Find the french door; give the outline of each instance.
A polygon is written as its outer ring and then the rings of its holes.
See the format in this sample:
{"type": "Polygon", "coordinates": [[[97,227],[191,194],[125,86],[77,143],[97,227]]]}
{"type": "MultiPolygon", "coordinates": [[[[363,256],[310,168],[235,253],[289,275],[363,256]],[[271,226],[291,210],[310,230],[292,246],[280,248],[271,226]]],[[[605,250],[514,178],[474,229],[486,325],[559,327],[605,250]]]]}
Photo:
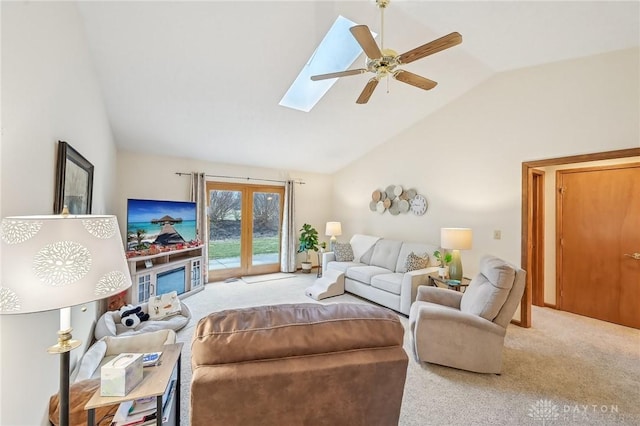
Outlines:
{"type": "Polygon", "coordinates": [[[209,280],[213,281],[242,276],[278,272],[280,268],[280,251],[282,215],[284,198],[284,187],[215,182],[207,182],[208,199],[209,235],[209,280]]]}

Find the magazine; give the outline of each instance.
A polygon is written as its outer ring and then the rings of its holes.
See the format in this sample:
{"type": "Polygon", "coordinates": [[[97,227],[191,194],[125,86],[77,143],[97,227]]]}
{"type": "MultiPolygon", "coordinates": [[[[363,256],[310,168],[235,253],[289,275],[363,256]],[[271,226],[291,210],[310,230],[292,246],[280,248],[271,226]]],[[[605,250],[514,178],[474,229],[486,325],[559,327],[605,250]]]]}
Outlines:
{"type": "Polygon", "coordinates": [[[160,359],[162,352],[153,352],[149,353],[144,353],[143,356],[143,367],[154,366],[159,364],[160,359]]]}

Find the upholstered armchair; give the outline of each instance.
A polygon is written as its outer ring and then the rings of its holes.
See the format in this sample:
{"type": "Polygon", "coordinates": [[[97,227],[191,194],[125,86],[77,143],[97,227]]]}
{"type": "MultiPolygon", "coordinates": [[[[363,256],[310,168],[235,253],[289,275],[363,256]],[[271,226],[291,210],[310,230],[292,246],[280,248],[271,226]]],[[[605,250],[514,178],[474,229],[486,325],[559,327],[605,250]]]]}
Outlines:
{"type": "Polygon", "coordinates": [[[480,373],[501,373],[502,365],[502,353],[506,329],[512,318],[522,297],[525,286],[525,271],[494,256],[486,256],[481,259],[479,273],[473,279],[464,293],[443,288],[424,286],[419,287],[417,297],[410,310],[409,322],[413,350],[417,360],[480,373]]]}

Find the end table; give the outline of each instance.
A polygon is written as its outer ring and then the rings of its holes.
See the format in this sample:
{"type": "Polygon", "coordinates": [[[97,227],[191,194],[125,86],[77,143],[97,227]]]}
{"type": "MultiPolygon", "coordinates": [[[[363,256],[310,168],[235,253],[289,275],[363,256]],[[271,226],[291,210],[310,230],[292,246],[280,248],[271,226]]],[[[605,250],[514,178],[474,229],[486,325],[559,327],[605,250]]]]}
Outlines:
{"type": "Polygon", "coordinates": [[[442,278],[437,275],[429,275],[429,284],[433,286],[464,292],[464,289],[469,285],[471,280],[467,277],[463,277],[461,281],[453,280],[442,278]]]}
{"type": "Polygon", "coordinates": [[[181,354],[183,342],[163,346],[160,362],[157,366],[143,368],[144,374],[142,382],[128,394],[122,397],[104,397],[100,395],[100,389],[98,389],[84,407],[88,411],[87,422],[87,426],[94,426],[96,421],[95,416],[95,410],[97,407],[148,397],[156,397],[156,425],[161,426],[163,423],[163,414],[162,398],[171,383],[171,378],[175,369],[177,375],[175,393],[172,397],[175,405],[175,424],[178,425],[180,420],[181,354]]]}
{"type": "Polygon", "coordinates": [[[318,259],[317,274],[317,278],[323,277],[322,276],[322,262],[324,250],[323,251],[322,249],[317,252],[318,259]]]}

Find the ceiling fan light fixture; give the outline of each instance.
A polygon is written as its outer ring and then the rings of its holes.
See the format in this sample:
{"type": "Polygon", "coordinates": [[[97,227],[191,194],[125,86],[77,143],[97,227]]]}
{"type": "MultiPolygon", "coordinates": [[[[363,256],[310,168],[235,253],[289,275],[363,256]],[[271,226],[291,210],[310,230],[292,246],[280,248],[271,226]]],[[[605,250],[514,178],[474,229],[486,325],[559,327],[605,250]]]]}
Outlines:
{"type": "Polygon", "coordinates": [[[364,69],[351,70],[311,76],[313,81],[359,74],[369,71],[375,75],[367,84],[355,103],[362,104],[367,103],[379,80],[390,75],[402,82],[424,90],[430,90],[436,86],[437,82],[402,69],[398,69],[398,66],[406,64],[460,44],[463,36],[456,32],[451,33],[398,55],[396,51],[384,48],[384,10],[391,0],[376,0],[376,5],[380,8],[381,16],[381,44],[378,46],[369,29],[366,25],[356,25],[349,29],[367,57],[364,69]]]}

